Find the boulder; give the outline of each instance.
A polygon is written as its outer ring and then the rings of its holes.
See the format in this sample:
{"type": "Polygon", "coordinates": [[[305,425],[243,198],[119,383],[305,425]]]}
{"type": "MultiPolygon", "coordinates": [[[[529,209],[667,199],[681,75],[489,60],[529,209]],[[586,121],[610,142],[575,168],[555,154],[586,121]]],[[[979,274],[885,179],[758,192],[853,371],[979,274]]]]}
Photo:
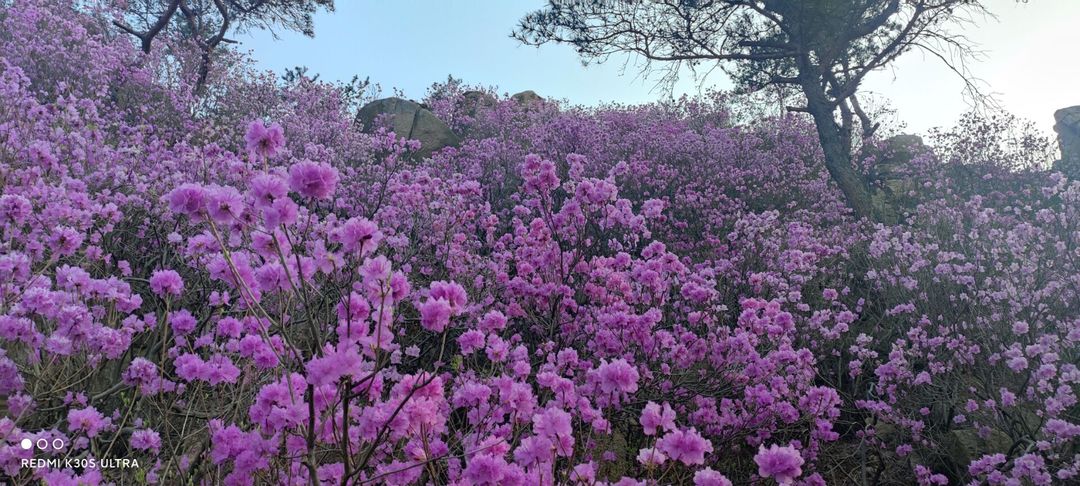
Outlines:
{"type": "Polygon", "coordinates": [[[948,432],[941,438],[940,443],[942,448],[941,452],[951,461],[956,468],[966,468],[971,461],[978,459],[987,454],[1002,453],[1008,452],[1013,442],[1006,433],[993,428],[989,429],[987,435],[983,438],[975,429],[968,429],[955,429],[948,432]]]}
{"type": "Polygon", "coordinates": [[[390,117],[389,126],[398,136],[421,142],[421,147],[417,154],[422,157],[427,157],[436,151],[449,146],[455,146],[460,143],[460,139],[447,124],[438,118],[434,113],[415,102],[395,97],[372,101],[361,108],[357,114],[356,121],[365,133],[372,133],[376,127],[376,121],[381,114],[390,117]]]}
{"type": "Polygon", "coordinates": [[[498,103],[497,99],[489,93],[479,91],[472,90],[463,92],[458,101],[458,109],[463,113],[469,116],[474,116],[480,111],[484,109],[489,109],[495,107],[498,103]]]}
{"type": "Polygon", "coordinates": [[[512,100],[525,107],[529,107],[536,103],[544,101],[544,98],[540,96],[532,90],[527,90],[515,94],[511,96],[512,100]]]}
{"type": "Polygon", "coordinates": [[[884,221],[892,223],[898,221],[904,208],[910,205],[909,193],[918,189],[918,181],[910,178],[907,168],[915,157],[928,150],[921,137],[914,135],[902,134],[888,138],[878,145],[866,149],[863,154],[864,158],[874,157],[871,175],[874,186],[874,190],[871,196],[875,210],[884,221]]]}
{"type": "Polygon", "coordinates": [[[1073,106],[1055,111],[1055,124],[1054,128],[1057,133],[1061,157],[1054,165],[1054,169],[1060,171],[1073,180],[1080,180],[1080,106],[1073,106]]]}
{"type": "Polygon", "coordinates": [[[884,140],[880,146],[868,150],[867,156],[875,156],[874,173],[875,179],[885,181],[902,175],[905,169],[916,156],[928,150],[920,136],[907,134],[899,134],[884,140]]]}

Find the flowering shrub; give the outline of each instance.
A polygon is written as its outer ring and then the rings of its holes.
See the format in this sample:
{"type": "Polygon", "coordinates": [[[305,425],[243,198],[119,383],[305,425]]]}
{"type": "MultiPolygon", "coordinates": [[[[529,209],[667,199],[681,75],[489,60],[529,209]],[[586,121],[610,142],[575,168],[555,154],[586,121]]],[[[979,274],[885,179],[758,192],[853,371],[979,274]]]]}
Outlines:
{"type": "MultiPolygon", "coordinates": [[[[731,126],[724,97],[636,107],[573,108],[546,101],[526,108],[506,99],[464,113],[453,89],[431,104],[463,134],[465,143],[417,161],[417,144],[384,132],[359,134],[337,89],[308,80],[281,86],[233,53],[210,78],[205,97],[193,97],[183,44],[161,39],[173,52],[145,55],[104,27],[109,11],[79,10],[62,0],[25,0],[0,13],[0,294],[0,474],[10,482],[60,484],[697,484],[1044,484],[1073,481],[1080,470],[1076,351],[1080,335],[1080,185],[1052,173],[995,169],[973,178],[970,165],[922,154],[906,169],[916,193],[902,223],[875,225],[852,218],[823,170],[812,127],[794,117],[731,126]],[[136,458],[138,468],[91,467],[85,459],[136,458]],[[70,56],[94,60],[92,73],[72,69],[70,56]],[[24,439],[64,445],[41,450],[21,447],[24,439]],[[59,460],[27,468],[29,458],[59,460]]],[[[1003,154],[962,149],[961,140],[948,153],[1003,154]]]]}

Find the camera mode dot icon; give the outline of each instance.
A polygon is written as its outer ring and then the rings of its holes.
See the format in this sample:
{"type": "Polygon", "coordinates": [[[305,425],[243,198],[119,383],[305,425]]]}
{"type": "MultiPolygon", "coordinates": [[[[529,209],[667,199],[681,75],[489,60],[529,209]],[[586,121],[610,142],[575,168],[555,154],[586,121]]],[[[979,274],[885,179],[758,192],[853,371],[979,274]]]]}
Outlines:
{"type": "Polygon", "coordinates": [[[30,439],[26,438],[23,438],[20,444],[22,449],[27,450],[31,449],[33,447],[33,443],[30,439]]]}

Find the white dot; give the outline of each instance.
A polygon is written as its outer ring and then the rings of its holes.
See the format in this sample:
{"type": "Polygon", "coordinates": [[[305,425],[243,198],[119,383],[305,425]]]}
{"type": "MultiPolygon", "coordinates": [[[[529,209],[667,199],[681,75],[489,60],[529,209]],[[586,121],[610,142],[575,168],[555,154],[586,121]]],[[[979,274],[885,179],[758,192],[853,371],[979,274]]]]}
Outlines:
{"type": "Polygon", "coordinates": [[[22,439],[21,444],[22,449],[27,450],[31,449],[33,447],[33,443],[30,439],[26,438],[22,439]]]}

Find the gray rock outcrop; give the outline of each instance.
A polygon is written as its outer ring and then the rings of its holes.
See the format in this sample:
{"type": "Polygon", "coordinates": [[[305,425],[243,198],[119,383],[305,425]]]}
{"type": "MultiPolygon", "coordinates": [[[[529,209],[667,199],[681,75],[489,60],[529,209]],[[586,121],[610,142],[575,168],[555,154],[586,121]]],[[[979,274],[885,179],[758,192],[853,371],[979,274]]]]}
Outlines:
{"type": "Polygon", "coordinates": [[[1054,169],[1060,171],[1073,180],[1080,180],[1080,105],[1061,109],[1055,112],[1055,124],[1054,128],[1057,133],[1061,157],[1054,165],[1054,169]]]}
{"type": "Polygon", "coordinates": [[[415,102],[395,97],[372,101],[361,108],[357,114],[356,121],[365,133],[371,133],[377,128],[376,121],[382,114],[390,117],[389,126],[398,136],[418,141],[422,144],[417,156],[426,157],[443,148],[458,145],[461,140],[444,121],[440,120],[434,113],[415,102]]]}
{"type": "Polygon", "coordinates": [[[495,107],[498,103],[497,99],[492,95],[482,91],[471,90],[463,93],[458,102],[460,111],[470,116],[474,116],[483,109],[489,109],[495,107]]]}
{"type": "Polygon", "coordinates": [[[863,154],[864,158],[874,157],[874,163],[872,167],[871,178],[875,188],[872,194],[872,199],[875,209],[883,220],[890,223],[898,221],[904,208],[910,203],[908,194],[918,189],[917,181],[911,179],[908,168],[914,158],[929,150],[920,137],[915,135],[901,134],[885,139],[881,144],[867,148],[863,154]]]}
{"type": "Polygon", "coordinates": [[[515,94],[511,96],[511,99],[524,107],[529,107],[539,102],[544,101],[544,98],[540,96],[532,90],[527,90],[515,94]]]}

